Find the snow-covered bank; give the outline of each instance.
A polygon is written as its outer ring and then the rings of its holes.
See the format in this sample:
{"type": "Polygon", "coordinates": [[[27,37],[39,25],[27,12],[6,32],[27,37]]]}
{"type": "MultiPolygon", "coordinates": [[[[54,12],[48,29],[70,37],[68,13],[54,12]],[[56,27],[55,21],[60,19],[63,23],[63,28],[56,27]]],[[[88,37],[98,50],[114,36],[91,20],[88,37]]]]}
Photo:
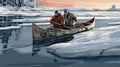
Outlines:
{"type": "Polygon", "coordinates": [[[49,46],[47,50],[49,51],[47,52],[50,52],[62,57],[68,57],[70,58],[81,57],[85,56],[83,57],[99,56],[105,56],[116,55],[120,55],[120,43],[119,45],[120,41],[120,38],[118,34],[119,34],[120,30],[119,31],[120,26],[110,26],[108,27],[104,27],[93,30],[87,32],[81,33],[74,35],[74,39],[71,41],[67,43],[62,43],[56,44],[49,46]]]}

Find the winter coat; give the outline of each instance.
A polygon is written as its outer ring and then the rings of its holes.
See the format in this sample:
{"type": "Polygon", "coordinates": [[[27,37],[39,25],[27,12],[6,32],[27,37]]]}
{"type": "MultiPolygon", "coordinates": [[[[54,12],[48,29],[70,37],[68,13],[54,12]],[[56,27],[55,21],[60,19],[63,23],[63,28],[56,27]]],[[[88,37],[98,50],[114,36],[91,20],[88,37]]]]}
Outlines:
{"type": "Polygon", "coordinates": [[[74,15],[74,14],[68,12],[68,14],[66,15],[64,14],[65,25],[68,26],[74,25],[73,24],[75,20],[77,23],[77,19],[74,15]]]}
{"type": "Polygon", "coordinates": [[[60,14],[62,13],[58,13],[55,17],[55,15],[51,18],[50,23],[53,24],[54,28],[63,28],[64,22],[64,17],[60,14]]]}

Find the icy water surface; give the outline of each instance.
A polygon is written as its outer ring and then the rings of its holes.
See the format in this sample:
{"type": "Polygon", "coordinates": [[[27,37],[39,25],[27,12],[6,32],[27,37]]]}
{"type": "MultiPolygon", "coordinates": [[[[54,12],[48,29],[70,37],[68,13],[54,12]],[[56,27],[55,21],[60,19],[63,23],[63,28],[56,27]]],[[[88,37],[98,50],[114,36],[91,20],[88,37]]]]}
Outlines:
{"type": "MultiPolygon", "coordinates": [[[[41,51],[37,54],[34,56],[32,56],[32,30],[31,26],[25,26],[21,28],[16,30],[0,31],[0,38],[1,36],[0,43],[0,49],[1,54],[0,57],[0,67],[78,67],[82,66],[83,67],[90,66],[97,67],[101,66],[105,67],[107,66],[112,67],[119,66],[120,62],[120,58],[119,57],[115,58],[103,58],[96,60],[90,60],[72,59],[65,59],[57,57],[46,52],[46,47],[41,48],[41,51]],[[6,46],[3,45],[7,45],[7,46],[7,49],[5,50],[1,48],[6,47],[6,46]]],[[[107,37],[109,36],[114,39],[112,40],[118,40],[112,44],[117,43],[117,41],[120,41],[120,37],[119,33],[120,33],[119,25],[110,25],[107,23],[113,23],[120,22],[120,12],[118,11],[108,12],[110,11],[97,11],[92,12],[91,10],[90,12],[76,11],[72,12],[77,16],[79,21],[82,22],[91,19],[92,17],[96,17],[96,25],[95,27],[87,37],[85,33],[81,34],[81,33],[74,35],[74,39],[75,38],[73,41],[69,41],[73,43],[78,43],[78,41],[82,43],[93,42],[95,41],[89,41],[93,39],[87,38],[89,36],[93,36],[95,33],[95,37],[92,38],[96,38],[101,38],[100,40],[98,39],[98,43],[96,42],[96,46],[98,44],[98,46],[101,41],[103,42],[103,40],[101,39],[105,39],[104,41],[108,39],[107,37]],[[110,31],[105,34],[102,32],[101,31],[110,31]],[[100,31],[95,31],[93,31],[97,29],[100,31]],[[115,31],[115,33],[112,33],[112,31],[115,31]],[[103,33],[102,35],[100,34],[103,33]],[[111,35],[106,35],[109,34],[111,35]],[[86,37],[84,37],[85,35],[86,37]]],[[[42,17],[40,18],[45,18],[42,21],[47,21],[51,18],[48,16],[51,16],[55,13],[50,11],[46,11],[41,14],[42,17]]],[[[40,25],[43,27],[47,27],[49,25],[40,25]]],[[[44,22],[46,23],[48,22],[44,22]]]]}

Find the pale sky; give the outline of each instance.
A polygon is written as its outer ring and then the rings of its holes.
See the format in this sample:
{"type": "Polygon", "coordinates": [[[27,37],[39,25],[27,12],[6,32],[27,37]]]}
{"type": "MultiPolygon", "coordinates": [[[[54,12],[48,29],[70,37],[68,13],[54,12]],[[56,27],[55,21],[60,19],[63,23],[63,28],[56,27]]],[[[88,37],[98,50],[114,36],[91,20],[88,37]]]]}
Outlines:
{"type": "Polygon", "coordinates": [[[97,8],[103,9],[108,8],[110,8],[113,4],[117,6],[117,8],[120,8],[120,0],[40,0],[41,4],[46,7],[61,7],[59,8],[63,7],[61,8],[66,7],[64,8],[69,7],[75,7],[86,8],[90,9],[97,8]]]}

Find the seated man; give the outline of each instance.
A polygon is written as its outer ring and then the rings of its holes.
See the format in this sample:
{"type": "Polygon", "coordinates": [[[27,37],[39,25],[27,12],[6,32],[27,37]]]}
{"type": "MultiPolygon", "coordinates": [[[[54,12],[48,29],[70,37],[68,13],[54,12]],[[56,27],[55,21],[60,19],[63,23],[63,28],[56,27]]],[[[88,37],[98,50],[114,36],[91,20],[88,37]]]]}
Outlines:
{"type": "Polygon", "coordinates": [[[54,25],[52,26],[55,28],[63,28],[64,23],[64,19],[62,15],[61,16],[61,12],[60,14],[56,9],[55,14],[52,18],[51,17],[50,23],[54,25]]]}
{"type": "Polygon", "coordinates": [[[63,14],[65,22],[65,26],[69,27],[70,28],[74,28],[74,22],[77,22],[77,19],[74,14],[73,14],[67,11],[69,10],[65,9],[64,12],[64,16],[63,14]]]}

